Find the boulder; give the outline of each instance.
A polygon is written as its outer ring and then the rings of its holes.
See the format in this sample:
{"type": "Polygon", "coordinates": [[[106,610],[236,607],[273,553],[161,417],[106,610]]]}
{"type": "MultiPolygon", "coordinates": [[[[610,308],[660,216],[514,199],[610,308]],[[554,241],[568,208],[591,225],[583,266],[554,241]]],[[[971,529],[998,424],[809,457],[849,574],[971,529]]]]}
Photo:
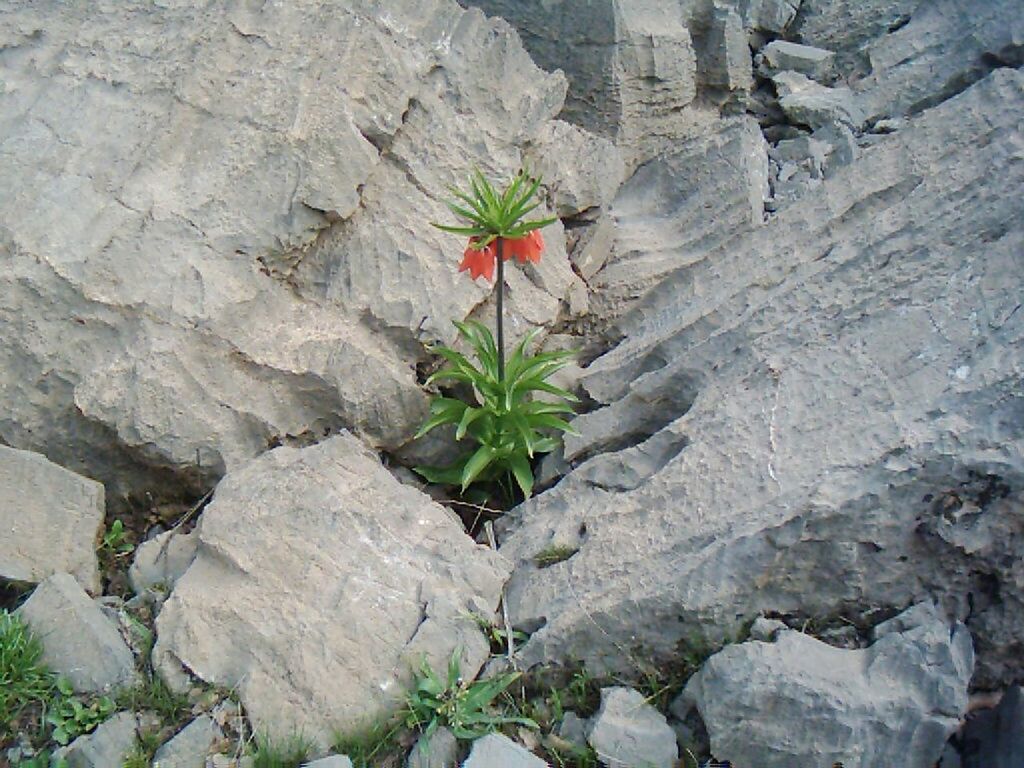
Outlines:
{"type": "Polygon", "coordinates": [[[462,768],[549,768],[547,763],[515,742],[498,733],[492,733],[474,741],[469,757],[463,764],[462,768]]]}
{"type": "Polygon", "coordinates": [[[201,715],[192,721],[158,749],[153,758],[152,768],[205,768],[208,754],[216,742],[223,737],[220,729],[209,715],[201,715]]]}
{"type": "MultiPolygon", "coordinates": [[[[665,663],[683,651],[708,651],[732,641],[748,621],[761,614],[861,623],[877,610],[895,612],[930,596],[938,598],[973,631],[978,659],[975,684],[991,687],[1024,674],[1018,640],[1024,633],[1024,586],[1014,565],[1024,554],[1024,405],[1020,385],[1024,364],[1024,314],[1018,309],[1024,289],[1024,198],[1007,192],[1024,186],[1019,117],[1024,107],[1024,73],[1002,68],[957,96],[915,117],[822,182],[817,194],[782,209],[762,226],[711,245],[666,277],[613,324],[620,343],[588,365],[580,382],[596,409],[573,420],[582,435],[566,441],[566,455],[578,465],[564,480],[511,513],[500,551],[517,564],[507,590],[512,624],[534,632],[522,649],[524,664],[574,659],[636,673],[636,665],[620,649],[665,663]],[[533,558],[551,544],[579,549],[571,559],[540,569],[533,558]]],[[[664,176],[661,188],[686,188],[676,174],[664,176]]],[[[645,210],[660,214],[662,198],[653,192],[645,210]]],[[[669,209],[663,225],[667,233],[676,222],[669,209]]]]}
{"type": "Polygon", "coordinates": [[[43,643],[42,660],[50,669],[69,680],[77,692],[106,693],[136,684],[138,680],[133,654],[115,626],[70,574],[55,574],[41,583],[17,612],[43,643]]]}
{"type": "Polygon", "coordinates": [[[1024,693],[1018,684],[1009,688],[996,708],[977,712],[967,722],[960,738],[962,758],[962,768],[1013,768],[1024,764],[1024,693]]]}
{"type": "Polygon", "coordinates": [[[594,718],[588,736],[588,742],[595,751],[601,763],[609,768],[674,768],[679,757],[675,733],[668,724],[664,716],[648,703],[640,692],[630,688],[616,687],[601,689],[601,708],[594,718]]]}
{"type": "Polygon", "coordinates": [[[779,105],[792,123],[808,127],[813,130],[837,122],[857,129],[865,122],[865,116],[858,105],[854,93],[848,88],[840,86],[834,87],[824,86],[797,72],[791,71],[784,71],[771,76],[779,96],[779,105]]]}
{"type": "Polygon", "coordinates": [[[794,765],[829,766],[837,763],[865,768],[888,768],[896,757],[905,768],[933,768],[950,734],[956,730],[967,706],[967,692],[974,661],[969,631],[959,622],[952,626],[938,615],[933,605],[925,604],[916,609],[910,626],[891,629],[866,650],[845,650],[832,647],[796,630],[781,631],[774,643],[755,641],[729,646],[710,658],[688,684],[683,697],[696,706],[710,736],[712,753],[721,760],[764,768],[789,768],[794,765]]]}
{"type": "MultiPolygon", "coordinates": [[[[262,5],[126,2],[113,6],[46,0],[7,8],[0,26],[0,47],[11,52],[0,97],[0,175],[9,181],[0,197],[0,324],[0,387],[5,393],[0,442],[34,451],[106,483],[111,504],[124,504],[127,496],[202,493],[228,470],[277,444],[315,439],[346,426],[374,445],[396,451],[408,441],[426,414],[428,399],[417,383],[415,365],[427,357],[423,344],[455,337],[451,319],[464,319],[490,290],[456,273],[463,242],[428,225],[451,216],[442,202],[476,165],[497,179],[511,174],[563,104],[565,79],[537,69],[509,25],[446,0],[395,0],[384,13],[376,3],[356,2],[337,7],[310,1],[262,5]]],[[[545,232],[549,246],[542,263],[510,276],[509,309],[535,326],[554,322],[571,287],[582,285],[571,271],[558,223],[545,232]]]]}
{"type": "Polygon", "coordinates": [[[834,55],[832,51],[782,40],[774,40],[761,50],[761,62],[763,71],[769,76],[776,73],[787,71],[795,71],[819,82],[830,73],[834,55]]]}
{"type": "Polygon", "coordinates": [[[66,747],[58,751],[55,757],[65,760],[68,768],[114,768],[122,765],[137,745],[139,726],[137,716],[130,712],[118,712],[102,723],[91,733],[79,737],[66,747]]]}
{"type": "Polygon", "coordinates": [[[72,574],[83,588],[93,593],[100,592],[100,574],[95,550],[102,530],[104,517],[104,489],[101,484],[58,466],[41,455],[0,445],[0,549],[0,579],[37,583],[54,574],[64,572],[72,574]]]}
{"type": "Polygon", "coordinates": [[[471,614],[494,612],[509,565],[494,551],[474,544],[448,511],[414,488],[400,484],[356,437],[342,433],[308,449],[277,448],[224,477],[198,526],[199,552],[158,615],[154,665],[168,682],[182,690],[193,677],[237,691],[256,729],[279,741],[297,732],[325,747],[337,733],[351,733],[387,715],[402,702],[413,670],[425,656],[436,671],[445,668],[455,648],[463,651],[463,675],[472,677],[487,656],[488,645],[471,614]]]}

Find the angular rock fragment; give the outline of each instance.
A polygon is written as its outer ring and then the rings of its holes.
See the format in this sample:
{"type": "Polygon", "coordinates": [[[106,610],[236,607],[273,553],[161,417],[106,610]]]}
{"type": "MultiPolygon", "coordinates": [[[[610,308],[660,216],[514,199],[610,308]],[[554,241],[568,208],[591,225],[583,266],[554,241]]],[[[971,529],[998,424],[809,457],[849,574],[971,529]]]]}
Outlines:
{"type": "Polygon", "coordinates": [[[463,764],[462,768],[547,768],[547,763],[518,744],[498,733],[492,733],[474,741],[469,757],[463,764]]]}
{"type": "Polygon", "coordinates": [[[37,583],[54,574],[64,572],[72,574],[85,589],[96,594],[100,588],[100,577],[95,549],[102,529],[104,516],[104,489],[102,485],[56,465],[41,455],[0,445],[0,579],[37,583]]]}
{"type": "Polygon", "coordinates": [[[675,733],[662,714],[649,704],[639,692],[628,687],[602,688],[601,695],[601,707],[594,719],[588,735],[588,741],[595,751],[601,763],[609,768],[674,768],[678,757],[678,750],[675,733]]]}
{"type": "Polygon", "coordinates": [[[212,718],[207,715],[201,715],[191,722],[158,749],[153,759],[152,768],[205,768],[208,754],[215,743],[222,737],[222,733],[212,718]]]}
{"type": "Polygon", "coordinates": [[[794,123],[807,126],[813,130],[832,123],[837,122],[858,129],[865,121],[865,116],[858,105],[853,91],[845,87],[828,87],[819,84],[799,72],[785,71],[772,76],[772,81],[776,86],[779,96],[779,104],[789,119],[794,123]]]}
{"type": "Polygon", "coordinates": [[[156,668],[177,687],[187,687],[190,676],[237,690],[251,720],[272,739],[286,739],[297,731],[324,746],[337,734],[354,731],[384,716],[402,701],[413,670],[425,656],[435,670],[445,669],[454,649],[462,649],[464,676],[471,677],[486,658],[488,646],[471,614],[493,612],[509,567],[501,556],[472,542],[445,509],[414,488],[401,485],[355,437],[344,433],[305,449],[277,448],[229,475],[221,482],[198,527],[199,547],[196,558],[177,584],[157,619],[156,668]]]}
{"type": "Polygon", "coordinates": [[[177,581],[184,573],[195,558],[198,545],[198,535],[194,532],[184,534],[174,531],[167,531],[141,544],[135,551],[133,561],[129,571],[129,579],[133,590],[138,594],[150,589],[159,589],[168,593],[177,581]]]}
{"type": "Polygon", "coordinates": [[[60,750],[56,756],[65,760],[68,768],[114,768],[122,766],[137,744],[139,723],[136,714],[131,712],[118,712],[102,723],[91,733],[79,737],[66,747],[60,750]]]}
{"type": "Polygon", "coordinates": [[[932,768],[967,707],[967,689],[975,661],[968,630],[958,622],[951,628],[931,604],[916,608],[903,626],[889,630],[867,650],[839,650],[794,630],[781,631],[773,644],[756,641],[728,647],[710,658],[690,681],[683,696],[697,707],[710,735],[712,753],[719,759],[766,768],[842,764],[876,768],[891,766],[895,755],[906,768],[932,768]]]}
{"type": "Polygon", "coordinates": [[[828,50],[781,40],[776,40],[765,46],[761,52],[761,60],[764,73],[769,76],[786,71],[794,71],[819,82],[830,73],[834,53],[828,50]]]}
{"type": "Polygon", "coordinates": [[[44,650],[42,660],[49,668],[68,679],[76,691],[105,693],[134,685],[138,681],[133,654],[115,627],[70,574],[55,574],[41,583],[17,611],[42,642],[44,650]]]}

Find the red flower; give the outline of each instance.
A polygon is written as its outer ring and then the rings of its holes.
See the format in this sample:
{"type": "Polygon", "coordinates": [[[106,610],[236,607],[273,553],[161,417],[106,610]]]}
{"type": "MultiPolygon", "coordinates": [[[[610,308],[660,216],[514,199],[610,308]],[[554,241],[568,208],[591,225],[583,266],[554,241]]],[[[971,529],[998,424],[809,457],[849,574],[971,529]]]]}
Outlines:
{"type": "Polygon", "coordinates": [[[539,263],[544,246],[544,242],[540,230],[533,230],[524,237],[504,240],[503,257],[506,261],[509,257],[515,257],[518,262],[522,264],[530,262],[539,263]]]}
{"type": "Polygon", "coordinates": [[[469,270],[471,278],[475,280],[482,275],[489,281],[493,281],[496,259],[496,249],[493,241],[484,248],[476,248],[475,244],[479,238],[473,237],[465,251],[463,260],[459,266],[459,272],[469,270]]]}

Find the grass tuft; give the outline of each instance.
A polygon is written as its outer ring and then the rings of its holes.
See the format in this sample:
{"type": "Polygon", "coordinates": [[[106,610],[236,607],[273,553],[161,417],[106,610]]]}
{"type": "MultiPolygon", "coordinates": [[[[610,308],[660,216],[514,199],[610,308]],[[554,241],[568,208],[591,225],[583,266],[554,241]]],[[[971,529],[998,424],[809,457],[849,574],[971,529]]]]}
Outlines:
{"type": "Polygon", "coordinates": [[[17,718],[26,707],[32,704],[45,702],[52,696],[56,682],[55,676],[42,663],[42,645],[20,617],[5,610],[0,610],[0,746],[13,736],[17,718]]]}

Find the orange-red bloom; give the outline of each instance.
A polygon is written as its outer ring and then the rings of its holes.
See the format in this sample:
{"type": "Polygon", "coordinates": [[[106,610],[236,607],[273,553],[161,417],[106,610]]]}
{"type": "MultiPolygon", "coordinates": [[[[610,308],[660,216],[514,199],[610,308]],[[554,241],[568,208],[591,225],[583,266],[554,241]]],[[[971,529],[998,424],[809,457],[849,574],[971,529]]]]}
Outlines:
{"type": "Polygon", "coordinates": [[[485,247],[481,249],[474,247],[479,238],[470,238],[470,243],[464,252],[464,257],[459,267],[459,272],[469,270],[471,278],[475,280],[482,275],[489,281],[493,281],[496,259],[496,249],[493,241],[485,247]]]}
{"type": "Polygon", "coordinates": [[[538,263],[544,247],[544,242],[540,230],[533,230],[523,237],[505,240],[503,250],[503,259],[514,257],[519,263],[524,264],[529,262],[538,263]]]}

